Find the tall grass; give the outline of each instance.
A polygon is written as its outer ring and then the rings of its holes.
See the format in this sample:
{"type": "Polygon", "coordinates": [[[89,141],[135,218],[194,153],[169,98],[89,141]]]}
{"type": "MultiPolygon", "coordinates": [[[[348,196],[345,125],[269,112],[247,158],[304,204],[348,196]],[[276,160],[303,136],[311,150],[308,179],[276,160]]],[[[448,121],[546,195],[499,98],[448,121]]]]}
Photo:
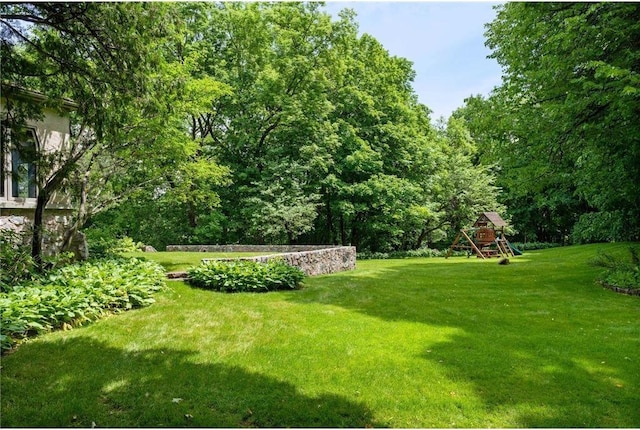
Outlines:
{"type": "Polygon", "coordinates": [[[172,283],[169,291],[158,294],[156,305],[119,315],[83,328],[46,335],[22,346],[2,361],[2,426],[79,426],[349,427],[640,427],[640,365],[640,304],[637,297],[618,295],[593,283],[600,271],[587,263],[602,248],[611,253],[626,252],[627,245],[590,245],[529,252],[503,267],[492,261],[462,258],[361,261],[355,271],[309,278],[303,290],[231,295],[191,288],[181,282],[172,283]]]}

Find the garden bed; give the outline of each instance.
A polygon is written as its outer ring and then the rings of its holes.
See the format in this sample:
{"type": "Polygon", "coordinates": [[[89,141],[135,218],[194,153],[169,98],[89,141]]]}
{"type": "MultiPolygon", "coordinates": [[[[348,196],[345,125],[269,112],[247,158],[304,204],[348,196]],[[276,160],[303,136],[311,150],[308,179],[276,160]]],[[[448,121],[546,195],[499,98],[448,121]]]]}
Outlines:
{"type": "Polygon", "coordinates": [[[603,281],[598,281],[598,282],[602,287],[613,291],[619,293],[634,296],[640,296],[640,289],[636,288],[625,288],[610,284],[603,281]]]}

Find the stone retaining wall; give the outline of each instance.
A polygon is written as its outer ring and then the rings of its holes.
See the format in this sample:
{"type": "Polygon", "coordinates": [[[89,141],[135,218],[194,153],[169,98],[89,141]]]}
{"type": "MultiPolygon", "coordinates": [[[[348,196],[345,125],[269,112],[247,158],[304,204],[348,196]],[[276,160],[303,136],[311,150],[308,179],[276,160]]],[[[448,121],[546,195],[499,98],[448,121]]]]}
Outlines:
{"type": "Polygon", "coordinates": [[[618,293],[634,296],[636,296],[640,297],[640,289],[634,288],[624,288],[609,284],[603,281],[597,281],[602,287],[606,288],[618,293]]]}
{"type": "Polygon", "coordinates": [[[228,261],[239,260],[250,260],[264,262],[277,258],[284,259],[288,264],[300,268],[306,275],[311,276],[333,273],[355,269],[356,261],[356,248],[352,246],[344,246],[336,247],[332,246],[302,245],[280,246],[238,245],[171,245],[167,247],[167,251],[214,252],[281,252],[283,253],[251,257],[223,258],[203,259],[203,261],[210,260],[228,261]]]}
{"type": "MultiPolygon", "coordinates": [[[[44,218],[43,253],[46,257],[58,252],[61,246],[63,234],[70,222],[70,216],[63,214],[54,212],[53,214],[46,214],[44,218]]],[[[31,234],[33,223],[31,216],[20,214],[13,214],[6,216],[0,216],[0,229],[10,230],[19,234],[31,234]]],[[[85,237],[83,233],[78,232],[71,241],[71,250],[79,260],[88,258],[88,251],[85,237]]]]}
{"type": "Polygon", "coordinates": [[[330,245],[169,245],[165,248],[167,252],[174,252],[178,251],[187,252],[284,252],[297,252],[326,249],[331,248],[336,248],[336,246],[330,245]]]}

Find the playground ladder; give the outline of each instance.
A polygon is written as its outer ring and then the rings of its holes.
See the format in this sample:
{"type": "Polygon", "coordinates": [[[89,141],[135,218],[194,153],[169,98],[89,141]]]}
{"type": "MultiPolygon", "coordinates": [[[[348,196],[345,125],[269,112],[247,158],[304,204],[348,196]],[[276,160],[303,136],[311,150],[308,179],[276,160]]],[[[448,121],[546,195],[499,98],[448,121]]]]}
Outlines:
{"type": "Polygon", "coordinates": [[[510,256],[515,257],[515,255],[507,239],[503,237],[495,238],[495,242],[501,255],[505,256],[506,257],[510,256]]]}

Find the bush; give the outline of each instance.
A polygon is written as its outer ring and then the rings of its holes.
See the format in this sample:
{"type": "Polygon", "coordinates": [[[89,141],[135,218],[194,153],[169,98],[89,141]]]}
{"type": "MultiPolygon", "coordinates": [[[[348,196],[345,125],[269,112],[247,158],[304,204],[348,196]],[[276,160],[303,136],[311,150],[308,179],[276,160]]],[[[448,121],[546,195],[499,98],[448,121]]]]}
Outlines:
{"type": "Polygon", "coordinates": [[[62,327],[77,326],[97,319],[106,314],[149,305],[154,302],[152,295],[164,286],[165,276],[163,269],[155,263],[132,259],[112,259],[71,265],[50,272],[47,276],[13,287],[10,291],[0,293],[0,307],[2,311],[0,322],[0,341],[3,352],[11,348],[20,341],[28,337],[62,327]]]}
{"type": "Polygon", "coordinates": [[[12,230],[0,229],[0,267],[3,267],[0,271],[0,292],[5,292],[10,291],[12,287],[24,281],[32,278],[36,273],[36,265],[31,255],[31,249],[26,235],[16,233],[12,230]]]}
{"type": "Polygon", "coordinates": [[[120,254],[128,252],[135,252],[144,249],[144,244],[140,242],[136,242],[131,238],[126,236],[117,240],[108,230],[96,229],[90,229],[85,230],[89,251],[89,257],[92,259],[116,258],[120,254]]]}
{"type": "MultiPolygon", "coordinates": [[[[400,251],[394,251],[386,253],[365,251],[357,253],[357,259],[363,260],[376,259],[388,259],[419,258],[443,257],[447,255],[448,249],[442,250],[427,248],[421,248],[416,250],[400,251]]],[[[451,256],[467,256],[467,251],[454,251],[451,256]]]]}
{"type": "Polygon", "coordinates": [[[602,267],[607,269],[597,281],[609,286],[627,289],[640,289],[640,253],[637,248],[629,247],[630,256],[630,260],[624,260],[605,253],[600,253],[596,258],[591,261],[591,264],[598,267],[602,267]]]}
{"type": "Polygon", "coordinates": [[[530,250],[537,250],[553,248],[562,246],[562,244],[553,242],[527,242],[523,243],[519,242],[512,242],[511,245],[515,248],[521,251],[530,250]]]}
{"type": "Polygon", "coordinates": [[[188,281],[191,285],[202,288],[225,292],[265,292],[277,290],[298,289],[305,276],[304,272],[298,268],[289,265],[281,259],[275,259],[264,263],[248,260],[224,261],[209,261],[188,271],[188,281]]]}
{"type": "Polygon", "coordinates": [[[43,269],[40,270],[31,255],[30,234],[26,233],[16,233],[10,230],[1,229],[0,232],[0,268],[0,292],[10,292],[15,286],[27,281],[34,280],[42,276],[45,269],[50,270],[70,264],[74,261],[75,255],[71,252],[61,252],[53,255],[43,256],[43,269]]]}

